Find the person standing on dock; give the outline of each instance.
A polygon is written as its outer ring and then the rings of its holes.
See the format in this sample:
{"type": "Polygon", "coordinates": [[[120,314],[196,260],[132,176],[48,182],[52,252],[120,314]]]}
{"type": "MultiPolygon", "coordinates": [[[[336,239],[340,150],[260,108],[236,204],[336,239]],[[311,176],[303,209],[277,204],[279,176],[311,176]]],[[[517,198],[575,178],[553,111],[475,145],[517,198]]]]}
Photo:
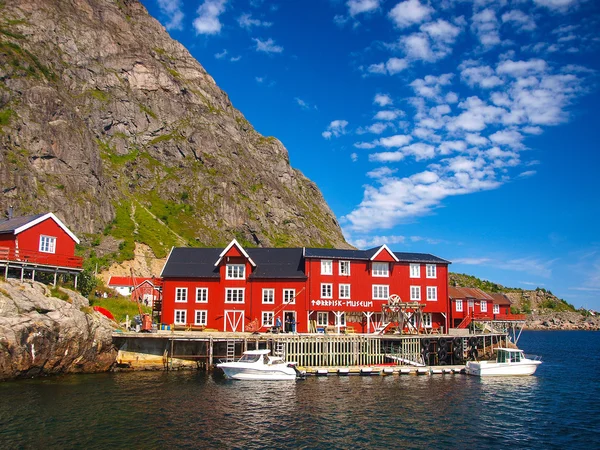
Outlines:
{"type": "Polygon", "coordinates": [[[276,319],[276,332],[279,333],[281,332],[282,322],[280,317],[278,316],[276,319]]]}

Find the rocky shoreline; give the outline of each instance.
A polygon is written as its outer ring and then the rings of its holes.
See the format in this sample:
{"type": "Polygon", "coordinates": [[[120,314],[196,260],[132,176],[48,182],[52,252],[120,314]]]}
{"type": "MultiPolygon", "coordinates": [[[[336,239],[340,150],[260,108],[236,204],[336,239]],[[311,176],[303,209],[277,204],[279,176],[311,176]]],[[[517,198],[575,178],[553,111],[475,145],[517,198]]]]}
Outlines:
{"type": "Polygon", "coordinates": [[[53,297],[49,287],[38,282],[14,280],[0,280],[0,381],[18,378],[26,378],[67,373],[82,373],[105,372],[112,368],[116,360],[117,350],[112,341],[112,333],[116,324],[92,309],[87,299],[76,292],[62,288],[60,293],[65,299],[53,297]]]}
{"type": "Polygon", "coordinates": [[[529,315],[526,322],[525,329],[528,330],[573,330],[600,331],[600,316],[585,316],[578,312],[551,312],[537,313],[537,312],[529,315]]]}

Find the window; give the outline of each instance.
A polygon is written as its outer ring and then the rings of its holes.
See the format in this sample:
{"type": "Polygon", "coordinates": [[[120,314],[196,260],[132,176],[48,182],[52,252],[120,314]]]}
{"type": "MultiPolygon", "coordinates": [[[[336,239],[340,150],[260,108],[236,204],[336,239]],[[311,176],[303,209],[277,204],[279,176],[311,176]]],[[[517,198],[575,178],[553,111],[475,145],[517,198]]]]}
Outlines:
{"type": "Polygon", "coordinates": [[[244,279],[245,277],[245,265],[243,264],[228,264],[226,267],[226,279],[244,279]]]}
{"type": "Polygon", "coordinates": [[[196,302],[199,303],[207,303],[208,301],[208,288],[196,288],[196,302]]]}
{"type": "Polygon", "coordinates": [[[262,313],[262,326],[269,327],[275,326],[273,321],[274,317],[274,312],[269,311],[265,311],[263,312],[262,313]]]}
{"type": "Polygon", "coordinates": [[[186,317],[187,311],[185,310],[175,310],[174,313],[174,324],[181,324],[185,325],[186,323],[186,317]]]}
{"type": "Polygon", "coordinates": [[[283,289],[283,300],[284,304],[295,304],[295,289],[283,289]]]}
{"type": "Polygon", "coordinates": [[[345,276],[349,276],[350,274],[350,261],[340,261],[339,264],[339,275],[345,276]]]}
{"type": "Polygon", "coordinates": [[[429,278],[436,278],[436,265],[434,264],[427,264],[426,267],[426,277],[429,278]]]}
{"type": "Polygon", "coordinates": [[[424,313],[423,316],[423,327],[426,328],[431,328],[432,326],[432,313],[424,313]]]}
{"type": "Polygon", "coordinates": [[[225,303],[244,303],[244,289],[242,288],[226,288],[226,294],[225,303]]]}
{"type": "Polygon", "coordinates": [[[418,264],[410,264],[410,278],[420,278],[420,265],[418,264]]]}
{"type": "Polygon", "coordinates": [[[56,238],[54,237],[47,236],[41,235],[40,237],[39,250],[40,252],[51,253],[55,253],[56,243],[56,238]]]}
{"type": "Polygon", "coordinates": [[[321,260],[321,274],[324,275],[332,275],[333,271],[332,269],[333,263],[332,265],[332,260],[321,260]]]}
{"type": "Polygon", "coordinates": [[[332,298],[332,284],[328,283],[323,283],[325,284],[321,284],[321,298],[332,298]]]}
{"type": "Polygon", "coordinates": [[[430,286],[426,288],[427,290],[427,301],[437,301],[437,287],[430,287],[430,286]]]}
{"type": "Polygon", "coordinates": [[[176,288],[175,298],[175,302],[187,302],[187,288],[176,288]]]}
{"type": "Polygon", "coordinates": [[[274,298],[275,290],[272,288],[266,288],[262,289],[262,303],[265,304],[274,304],[274,298]]]}
{"type": "Polygon", "coordinates": [[[481,301],[480,304],[480,308],[481,312],[487,312],[487,301],[481,301]]]}
{"type": "Polygon", "coordinates": [[[469,310],[474,310],[474,301],[472,300],[468,300],[468,306],[469,310]]]}
{"type": "Polygon", "coordinates": [[[207,311],[205,310],[196,310],[195,313],[195,320],[194,324],[197,325],[207,325],[207,311]]]}
{"type": "Polygon", "coordinates": [[[410,289],[410,300],[415,301],[420,301],[421,299],[421,287],[419,286],[411,286],[410,289]]]}
{"type": "Polygon", "coordinates": [[[456,306],[455,308],[457,312],[462,312],[463,310],[463,301],[462,299],[458,299],[457,301],[456,299],[456,306]]]}
{"type": "Polygon", "coordinates": [[[500,305],[496,304],[494,304],[493,307],[493,314],[500,314],[500,305]]]}
{"type": "Polygon", "coordinates": [[[328,326],[328,312],[318,312],[317,315],[317,326],[328,326]]]}
{"type": "Polygon", "coordinates": [[[350,299],[350,284],[340,284],[339,287],[339,298],[342,299],[350,299]]]}
{"type": "Polygon", "coordinates": [[[373,264],[372,271],[372,275],[375,277],[388,277],[389,275],[389,264],[386,262],[374,262],[373,264]]]}
{"type": "Polygon", "coordinates": [[[389,286],[387,285],[373,285],[372,288],[372,297],[373,299],[382,300],[387,300],[389,297],[389,286]]]}
{"type": "Polygon", "coordinates": [[[336,314],[336,321],[335,325],[338,326],[346,326],[346,320],[345,313],[338,314],[336,314]]]}

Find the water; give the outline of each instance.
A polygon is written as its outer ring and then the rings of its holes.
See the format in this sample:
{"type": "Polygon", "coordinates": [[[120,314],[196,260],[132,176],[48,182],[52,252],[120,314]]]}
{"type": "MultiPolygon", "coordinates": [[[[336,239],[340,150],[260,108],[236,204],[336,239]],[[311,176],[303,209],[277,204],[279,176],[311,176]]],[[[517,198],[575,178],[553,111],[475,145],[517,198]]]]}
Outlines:
{"type": "Polygon", "coordinates": [[[519,345],[529,353],[543,355],[544,361],[534,377],[481,379],[459,375],[382,377],[313,377],[297,382],[241,382],[196,372],[152,372],[69,376],[4,383],[0,384],[0,449],[21,448],[292,448],[466,448],[600,448],[600,332],[525,332],[519,345]]]}

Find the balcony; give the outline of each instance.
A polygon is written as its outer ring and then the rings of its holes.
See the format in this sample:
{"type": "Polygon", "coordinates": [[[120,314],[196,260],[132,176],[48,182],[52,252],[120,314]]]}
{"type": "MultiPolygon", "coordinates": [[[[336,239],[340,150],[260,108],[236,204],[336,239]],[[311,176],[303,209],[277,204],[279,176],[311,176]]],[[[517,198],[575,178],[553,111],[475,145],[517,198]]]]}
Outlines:
{"type": "Polygon", "coordinates": [[[15,249],[6,247],[0,247],[0,263],[13,262],[25,266],[43,266],[64,268],[81,269],[83,264],[83,258],[78,256],[65,255],[28,250],[15,249]]]}

